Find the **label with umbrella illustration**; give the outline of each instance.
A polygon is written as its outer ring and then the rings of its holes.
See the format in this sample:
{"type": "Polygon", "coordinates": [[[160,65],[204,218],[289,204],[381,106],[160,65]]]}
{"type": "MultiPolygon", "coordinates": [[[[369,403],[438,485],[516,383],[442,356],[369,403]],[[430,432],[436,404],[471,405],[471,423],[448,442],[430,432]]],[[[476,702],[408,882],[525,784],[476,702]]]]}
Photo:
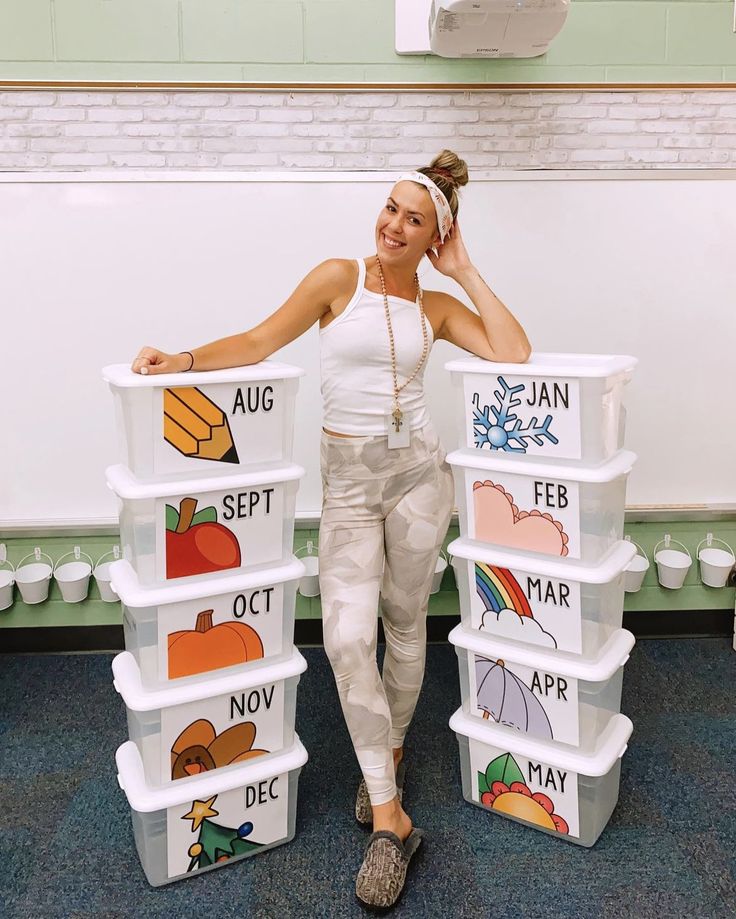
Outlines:
{"type": "Polygon", "coordinates": [[[471,738],[469,742],[470,766],[473,799],[494,812],[521,820],[534,826],[565,835],[579,837],[578,777],[575,773],[532,760],[471,738]]]}
{"type": "Polygon", "coordinates": [[[282,538],[285,487],[282,482],[234,491],[207,492],[157,499],[156,520],[157,576],[163,580],[234,570],[280,559],[283,551],[282,538]]]}
{"type": "Polygon", "coordinates": [[[500,659],[490,659],[467,651],[469,666],[470,713],[542,740],[575,745],[579,744],[579,711],[577,679],[547,672],[500,659]]]}
{"type": "Polygon", "coordinates": [[[167,812],[167,855],[168,877],[173,877],[198,870],[258,851],[265,845],[285,839],[288,834],[288,772],[256,783],[170,808],[167,812]]]}
{"type": "Polygon", "coordinates": [[[154,389],[154,417],[160,427],[154,433],[154,474],[200,472],[217,467],[227,472],[245,460],[249,465],[282,459],[281,451],[284,404],[283,382],[278,381],[264,381],[247,384],[217,384],[154,389]]]}
{"type": "Polygon", "coordinates": [[[573,379],[537,377],[507,377],[500,375],[467,373],[464,377],[464,391],[466,411],[467,442],[480,450],[556,458],[580,459],[581,455],[581,411],[579,382],[573,379]]]}

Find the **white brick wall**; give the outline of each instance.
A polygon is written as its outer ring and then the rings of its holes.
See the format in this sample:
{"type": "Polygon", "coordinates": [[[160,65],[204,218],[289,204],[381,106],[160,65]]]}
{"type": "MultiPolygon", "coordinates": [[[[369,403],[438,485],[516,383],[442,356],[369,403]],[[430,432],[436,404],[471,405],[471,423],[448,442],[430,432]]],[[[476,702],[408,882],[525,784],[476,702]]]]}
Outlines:
{"type": "Polygon", "coordinates": [[[736,166],[736,91],[715,89],[694,91],[541,91],[371,92],[154,92],[10,91],[0,93],[0,167],[2,171],[124,168],[243,169],[303,168],[376,169],[423,165],[444,146],[456,150],[472,168],[627,168],[736,166]]]}

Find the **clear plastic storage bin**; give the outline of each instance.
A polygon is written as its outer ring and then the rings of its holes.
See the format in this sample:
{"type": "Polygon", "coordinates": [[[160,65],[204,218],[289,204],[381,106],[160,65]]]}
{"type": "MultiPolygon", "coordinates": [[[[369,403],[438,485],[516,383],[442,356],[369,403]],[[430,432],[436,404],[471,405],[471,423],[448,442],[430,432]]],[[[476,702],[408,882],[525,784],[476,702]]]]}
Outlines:
{"type": "Polygon", "coordinates": [[[620,714],[611,719],[594,752],[585,754],[575,750],[563,750],[518,733],[509,733],[502,728],[481,723],[458,709],[448,722],[458,739],[463,796],[468,802],[533,828],[586,847],[594,845],[609,820],[618,800],[621,760],[633,729],[632,721],[620,714]]]}
{"type": "Polygon", "coordinates": [[[302,561],[294,556],[287,565],[247,574],[158,588],[142,588],[130,563],[123,560],[110,564],[111,586],[122,602],[125,648],[133,654],[139,666],[143,688],[150,690],[202,681],[238,670],[249,670],[287,659],[292,653],[297,586],[306,569],[302,561]]]}
{"type": "Polygon", "coordinates": [[[298,782],[301,769],[307,761],[307,752],[296,734],[293,745],[274,758],[243,763],[226,772],[211,773],[163,788],[153,789],[146,784],[143,767],[137,747],[130,740],[121,745],[116,753],[119,783],[130,804],[134,839],[144,872],[151,885],[158,886],[232,863],[290,841],[295,837],[298,782]]]}
{"type": "Polygon", "coordinates": [[[590,566],[575,561],[527,557],[460,537],[448,545],[459,593],[461,622],[465,629],[525,646],[540,647],[595,658],[613,633],[621,627],[624,602],[624,570],[636,553],[634,543],[620,540],[598,565],[590,566]]]}
{"type": "Polygon", "coordinates": [[[479,451],[457,450],[446,456],[454,475],[461,534],[479,542],[510,549],[527,555],[579,559],[587,565],[597,565],[623,535],[627,478],[637,458],[633,452],[623,450],[600,466],[587,468],[556,465],[539,461],[522,463],[479,451]]]}
{"type": "Polygon", "coordinates": [[[295,401],[300,377],[306,372],[301,368],[269,360],[255,364],[214,371],[143,375],[133,372],[127,364],[112,365],[103,369],[103,377],[113,393],[117,427],[119,460],[141,481],[192,478],[198,475],[230,475],[292,460],[295,401]]]}
{"type": "Polygon", "coordinates": [[[500,727],[504,733],[522,733],[563,749],[573,747],[583,752],[593,752],[610,721],[620,711],[623,670],[635,642],[634,636],[623,628],[614,633],[595,658],[588,659],[555,651],[525,648],[465,630],[459,624],[449,633],[449,640],[455,647],[458,658],[462,710],[482,723],[500,727]]]}
{"type": "Polygon", "coordinates": [[[501,363],[488,361],[475,356],[450,361],[444,365],[451,375],[461,427],[459,444],[463,447],[517,459],[537,458],[589,465],[600,464],[624,446],[625,424],[624,387],[632,377],[638,359],[627,355],[533,353],[526,363],[501,363]]]}
{"type": "Polygon", "coordinates": [[[162,586],[175,580],[180,583],[231,576],[235,573],[251,572],[286,563],[292,557],[296,494],[305,469],[294,463],[275,469],[243,474],[174,482],[141,483],[123,465],[111,466],[106,471],[108,487],[118,496],[120,503],[120,528],[123,556],[134,568],[142,586],[162,586]]]}
{"type": "Polygon", "coordinates": [[[172,687],[152,692],[143,689],[137,663],[130,652],[122,652],[113,659],[114,686],[125,702],[130,738],[140,750],[146,781],[152,787],[191,781],[205,771],[220,772],[252,759],[267,759],[293,743],[296,697],[300,675],[306,668],[306,661],[296,647],[287,661],[198,683],[172,687]]]}

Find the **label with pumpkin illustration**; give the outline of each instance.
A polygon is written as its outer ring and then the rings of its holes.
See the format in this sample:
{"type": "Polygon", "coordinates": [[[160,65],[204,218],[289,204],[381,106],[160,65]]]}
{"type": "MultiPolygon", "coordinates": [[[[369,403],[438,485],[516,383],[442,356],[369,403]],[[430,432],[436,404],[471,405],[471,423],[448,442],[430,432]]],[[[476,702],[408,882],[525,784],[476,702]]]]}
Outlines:
{"type": "Polygon", "coordinates": [[[154,474],[187,473],[201,474],[210,471],[234,472],[241,462],[253,465],[283,460],[284,382],[276,380],[237,384],[226,383],[156,388],[153,395],[154,442],[154,474]]]}
{"type": "Polygon", "coordinates": [[[518,570],[460,559],[455,562],[467,565],[471,588],[470,601],[471,627],[499,637],[558,650],[577,653],[582,652],[582,628],[581,587],[579,582],[558,580],[518,570]]]}
{"type": "Polygon", "coordinates": [[[285,484],[277,482],[235,491],[221,491],[156,500],[156,548],[157,576],[163,580],[225,572],[281,560],[283,553],[283,527],[285,484]]]}
{"type": "Polygon", "coordinates": [[[486,475],[477,469],[469,481],[472,494],[468,496],[468,536],[484,542],[559,557],[580,558],[580,524],[579,483],[572,481],[563,481],[499,472],[490,472],[486,475]]]}
{"type": "Polygon", "coordinates": [[[542,377],[514,377],[501,375],[468,373],[463,376],[466,429],[466,443],[485,451],[555,458],[581,459],[581,414],[580,385],[577,379],[542,377]]]}
{"type": "Polygon", "coordinates": [[[578,679],[549,673],[513,662],[465,652],[468,656],[470,707],[471,713],[486,720],[503,725],[542,740],[578,745],[580,734],[580,707],[578,703],[578,679]]]}
{"type": "Polygon", "coordinates": [[[256,783],[185,803],[167,810],[167,865],[169,878],[198,871],[215,864],[224,864],[233,859],[256,854],[266,845],[286,839],[288,832],[288,772],[256,783]]]}
{"type": "Polygon", "coordinates": [[[243,665],[279,655],[283,650],[283,584],[266,585],[245,591],[212,596],[204,600],[184,601],[159,608],[157,654],[159,680],[176,680],[243,665]]]}
{"type": "Polygon", "coordinates": [[[578,777],[576,773],[533,760],[471,738],[469,742],[472,799],[495,812],[514,817],[535,826],[576,838],[580,836],[578,794],[578,777]]]}
{"type": "Polygon", "coordinates": [[[166,782],[198,775],[281,750],[284,745],[284,680],[161,710],[161,781],[166,782]]]}

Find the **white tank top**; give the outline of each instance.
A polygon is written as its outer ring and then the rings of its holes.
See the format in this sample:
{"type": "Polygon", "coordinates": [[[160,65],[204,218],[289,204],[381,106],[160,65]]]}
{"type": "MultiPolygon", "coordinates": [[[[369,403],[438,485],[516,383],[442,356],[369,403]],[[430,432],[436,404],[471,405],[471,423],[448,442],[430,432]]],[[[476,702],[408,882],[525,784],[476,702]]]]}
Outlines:
{"type": "MultiPolygon", "coordinates": [[[[323,424],[328,430],[352,435],[386,435],[385,415],[392,410],[394,390],[389,337],[382,294],[365,289],[366,266],[362,258],[357,260],[359,276],[356,289],[345,309],[320,332],[321,389],[323,400],[323,424]]],[[[388,296],[390,315],[395,347],[398,385],[402,385],[415,369],[423,351],[423,340],[418,303],[400,297],[388,296]]],[[[410,430],[421,428],[431,420],[426,406],[423,384],[424,373],[429,357],[429,350],[424,362],[412,381],[399,391],[399,404],[410,430]]],[[[425,314],[425,323],[430,351],[434,341],[432,326],[425,314]]]]}

